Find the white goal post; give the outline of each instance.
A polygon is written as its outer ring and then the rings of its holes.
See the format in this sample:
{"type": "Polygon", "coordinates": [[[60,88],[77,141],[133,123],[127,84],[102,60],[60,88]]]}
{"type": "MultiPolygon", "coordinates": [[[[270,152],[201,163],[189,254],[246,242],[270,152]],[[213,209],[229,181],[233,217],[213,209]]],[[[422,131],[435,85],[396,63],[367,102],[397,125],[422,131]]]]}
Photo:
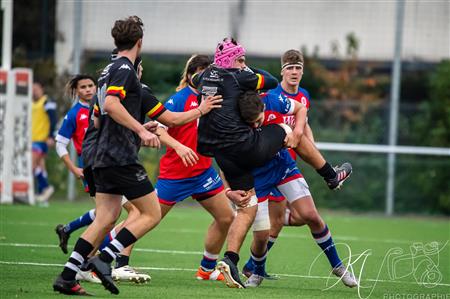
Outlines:
{"type": "Polygon", "coordinates": [[[12,70],[0,70],[0,203],[11,203],[15,200],[31,204],[35,204],[32,169],[31,144],[31,114],[33,74],[31,69],[21,68],[17,68],[12,70]]]}

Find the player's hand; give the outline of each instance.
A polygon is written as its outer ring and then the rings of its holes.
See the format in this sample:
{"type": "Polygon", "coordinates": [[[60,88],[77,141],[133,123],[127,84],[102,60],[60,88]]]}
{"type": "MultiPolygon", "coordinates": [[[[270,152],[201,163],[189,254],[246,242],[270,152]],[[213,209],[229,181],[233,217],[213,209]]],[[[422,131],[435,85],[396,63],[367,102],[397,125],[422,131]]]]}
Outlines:
{"type": "Polygon", "coordinates": [[[198,108],[202,113],[203,115],[209,113],[212,109],[217,108],[221,108],[222,106],[221,104],[223,100],[221,95],[217,95],[213,96],[206,96],[208,97],[203,96],[201,103],[198,108]]]}
{"type": "Polygon", "coordinates": [[[83,170],[82,168],[74,167],[76,168],[72,170],[74,171],[72,171],[74,175],[75,175],[77,179],[84,179],[84,175],[83,170]]]}
{"type": "Polygon", "coordinates": [[[161,146],[160,141],[158,136],[153,133],[150,132],[145,129],[145,130],[140,131],[139,136],[141,139],[141,143],[143,146],[157,148],[159,149],[161,146]]]}
{"type": "Polygon", "coordinates": [[[48,139],[47,137],[46,143],[48,147],[52,147],[55,145],[55,141],[54,138],[50,137],[48,139]]]}
{"type": "Polygon", "coordinates": [[[250,201],[251,197],[251,196],[250,192],[248,192],[241,190],[228,190],[230,191],[226,191],[226,196],[237,206],[241,208],[243,208],[247,207],[250,201]]]}
{"type": "Polygon", "coordinates": [[[152,133],[156,133],[158,127],[158,123],[155,121],[150,121],[148,122],[143,125],[145,129],[146,129],[150,132],[152,133]]]}
{"type": "Polygon", "coordinates": [[[303,135],[295,134],[294,132],[290,132],[292,133],[287,134],[284,140],[284,145],[289,148],[296,148],[298,145],[303,135]]]}
{"type": "Polygon", "coordinates": [[[195,152],[190,148],[181,144],[175,148],[174,148],[177,154],[181,159],[183,163],[186,167],[195,165],[199,159],[199,158],[195,152]]]}

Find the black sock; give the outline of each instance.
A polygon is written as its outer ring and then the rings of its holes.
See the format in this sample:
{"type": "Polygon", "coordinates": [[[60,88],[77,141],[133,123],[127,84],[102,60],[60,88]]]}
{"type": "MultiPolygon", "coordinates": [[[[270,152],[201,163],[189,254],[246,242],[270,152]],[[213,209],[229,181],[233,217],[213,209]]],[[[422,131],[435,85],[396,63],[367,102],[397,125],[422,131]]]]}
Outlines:
{"type": "Polygon", "coordinates": [[[316,170],[323,178],[328,179],[332,179],[336,177],[336,173],[335,171],[327,161],[324,166],[321,168],[317,170],[316,170]]]}
{"type": "Polygon", "coordinates": [[[87,241],[81,238],[79,238],[76,243],[74,249],[61,274],[61,275],[64,280],[74,280],[78,270],[87,258],[88,254],[93,251],[93,246],[87,241]]]}
{"type": "Polygon", "coordinates": [[[102,250],[100,256],[99,256],[101,260],[107,263],[111,263],[123,249],[129,246],[137,241],[137,239],[127,228],[122,228],[114,240],[111,241],[109,245],[102,250]]]}
{"type": "Polygon", "coordinates": [[[129,263],[129,256],[120,254],[117,254],[116,263],[116,264],[115,268],[119,268],[125,266],[127,266],[129,263]]]}
{"type": "Polygon", "coordinates": [[[237,265],[239,261],[239,254],[231,251],[226,251],[224,255],[224,256],[229,258],[235,265],[237,265]]]}

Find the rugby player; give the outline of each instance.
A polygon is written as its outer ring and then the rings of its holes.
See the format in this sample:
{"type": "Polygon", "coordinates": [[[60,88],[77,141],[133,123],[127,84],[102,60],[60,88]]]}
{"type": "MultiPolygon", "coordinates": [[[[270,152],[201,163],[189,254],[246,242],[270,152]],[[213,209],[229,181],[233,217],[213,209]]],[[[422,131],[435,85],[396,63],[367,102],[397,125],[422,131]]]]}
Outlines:
{"type": "Polygon", "coordinates": [[[226,193],[229,198],[239,207],[237,215],[230,228],[227,239],[228,243],[224,259],[218,263],[218,268],[224,275],[228,286],[239,288],[245,287],[240,280],[237,265],[239,258],[239,251],[246,234],[255,217],[257,209],[257,199],[254,188],[254,181],[251,171],[255,168],[263,165],[273,158],[277,152],[285,146],[295,148],[302,158],[317,170],[327,183],[330,189],[338,188],[352,170],[344,166],[334,170],[307,138],[302,138],[306,121],[306,108],[302,105],[295,117],[296,123],[293,131],[286,125],[274,124],[255,129],[251,127],[242,120],[238,106],[239,99],[243,92],[250,90],[272,89],[276,87],[278,83],[276,79],[266,72],[247,67],[245,60],[245,49],[233,39],[226,38],[216,48],[214,64],[201,73],[193,78],[194,84],[205,95],[221,94],[223,98],[222,108],[214,110],[200,120],[198,135],[198,153],[208,156],[213,156],[216,160],[230,186],[226,193]]]}
{"type": "Polygon", "coordinates": [[[122,250],[132,244],[159,223],[161,211],[153,188],[144,169],[138,160],[137,153],[141,143],[145,146],[160,148],[160,142],[157,136],[146,129],[138,120],[142,116],[141,86],[133,64],[141,52],[143,33],[143,22],[136,16],[116,21],[111,31],[115,43],[118,50],[118,59],[104,69],[98,81],[98,90],[97,95],[100,106],[101,114],[93,167],[96,191],[96,218],[78,240],[72,253],[62,272],[57,278],[53,285],[54,290],[67,294],[87,294],[75,279],[76,274],[89,255],[111,229],[120,214],[122,195],[131,200],[140,213],[138,218],[126,224],[108,246],[103,249],[100,254],[89,259],[89,266],[97,275],[106,289],[115,294],[120,293],[111,276],[111,263],[122,250]]]}
{"type": "MultiPolygon", "coordinates": [[[[168,133],[180,143],[188,147],[194,151],[196,159],[183,159],[178,153],[178,149],[170,146],[160,160],[160,171],[158,180],[155,186],[160,204],[163,219],[175,204],[190,196],[194,199],[213,216],[214,220],[207,232],[203,256],[195,277],[200,280],[224,280],[223,276],[219,271],[215,270],[220,251],[224,243],[230,225],[234,217],[234,213],[225,194],[222,181],[213,167],[211,158],[196,154],[197,142],[197,119],[182,126],[173,127],[168,129],[168,133]]],[[[195,111],[199,108],[198,99],[199,93],[190,83],[192,75],[203,70],[211,64],[210,59],[205,55],[193,55],[186,64],[182,79],[177,89],[177,93],[173,95],[165,102],[165,106],[168,110],[176,112],[195,111]]],[[[199,114],[203,115],[202,109],[199,114]]]]}
{"type": "Polygon", "coordinates": [[[32,109],[32,129],[31,133],[32,143],[32,168],[37,187],[37,195],[36,199],[38,203],[46,205],[50,197],[54,191],[54,187],[48,183],[48,177],[45,162],[48,151],[48,148],[54,146],[55,142],[55,130],[57,121],[56,110],[56,103],[44,92],[44,88],[42,83],[36,80],[33,84],[32,91],[33,96],[32,109]]]}
{"type": "MultiPolygon", "coordinates": [[[[355,287],[358,283],[356,279],[339,258],[329,229],[317,211],[307,183],[298,169],[296,163],[287,150],[283,148],[273,160],[264,166],[254,170],[255,188],[259,203],[258,210],[253,227],[254,237],[251,247],[251,257],[244,267],[243,272],[248,278],[245,284],[248,287],[255,287],[260,285],[264,277],[268,277],[265,271],[265,264],[268,251],[269,232],[272,232],[269,217],[269,210],[274,206],[268,206],[268,198],[274,193],[274,189],[285,197],[289,203],[290,208],[301,220],[303,225],[307,223],[313,237],[328,259],[332,269],[332,273],[341,278],[342,282],[349,287],[355,287]]],[[[283,118],[278,116],[289,116],[291,107],[296,103],[293,99],[280,95],[270,93],[261,99],[256,93],[247,92],[240,103],[243,119],[253,126],[264,125],[271,123],[283,123],[283,118]],[[272,118],[269,122],[268,115],[277,115],[276,119],[272,118]]],[[[276,204],[285,207],[280,202],[276,204]]]]}

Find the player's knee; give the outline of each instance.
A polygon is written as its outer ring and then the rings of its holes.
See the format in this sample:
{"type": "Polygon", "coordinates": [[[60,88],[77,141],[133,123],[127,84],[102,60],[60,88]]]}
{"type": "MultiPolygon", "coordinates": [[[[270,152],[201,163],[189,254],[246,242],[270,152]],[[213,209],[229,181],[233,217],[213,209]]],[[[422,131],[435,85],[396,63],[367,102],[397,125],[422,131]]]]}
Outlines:
{"type": "Polygon", "coordinates": [[[270,218],[271,227],[272,227],[277,230],[281,229],[282,228],[284,224],[285,216],[284,214],[279,214],[281,215],[275,215],[270,218]]]}
{"type": "Polygon", "coordinates": [[[320,225],[322,222],[322,220],[316,209],[312,209],[310,210],[304,211],[301,216],[301,219],[306,223],[309,225],[320,225]]]}
{"type": "Polygon", "coordinates": [[[154,227],[154,226],[158,225],[161,220],[161,212],[153,211],[148,211],[150,212],[145,212],[140,214],[139,218],[150,227],[154,227]]]}
{"type": "Polygon", "coordinates": [[[231,210],[231,212],[216,218],[217,223],[221,226],[225,226],[229,227],[233,221],[235,216],[234,215],[234,214],[231,210]]]}

